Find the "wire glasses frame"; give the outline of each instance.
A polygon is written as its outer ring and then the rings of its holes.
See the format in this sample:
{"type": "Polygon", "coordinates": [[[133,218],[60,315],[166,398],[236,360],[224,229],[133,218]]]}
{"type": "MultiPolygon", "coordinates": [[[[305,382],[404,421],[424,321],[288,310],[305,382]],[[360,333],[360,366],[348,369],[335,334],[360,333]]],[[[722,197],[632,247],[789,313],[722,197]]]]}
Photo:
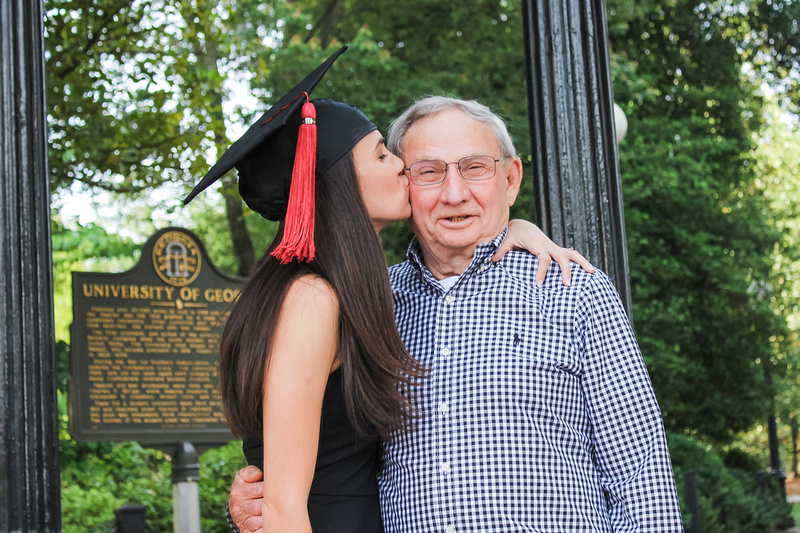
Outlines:
{"type": "Polygon", "coordinates": [[[449,163],[441,160],[431,160],[419,161],[403,169],[405,173],[414,184],[422,186],[435,185],[443,182],[446,176],[449,165],[456,165],[459,173],[464,180],[471,181],[481,181],[491,179],[496,173],[496,163],[509,157],[496,158],[486,155],[479,156],[469,156],[462,158],[458,161],[449,163]]]}

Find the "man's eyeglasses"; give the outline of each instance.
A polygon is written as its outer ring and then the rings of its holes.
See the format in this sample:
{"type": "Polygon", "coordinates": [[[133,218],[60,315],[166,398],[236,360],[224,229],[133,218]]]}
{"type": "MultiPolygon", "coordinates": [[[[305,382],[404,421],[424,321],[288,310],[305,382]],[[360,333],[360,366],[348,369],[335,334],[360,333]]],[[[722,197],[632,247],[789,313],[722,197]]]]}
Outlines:
{"type": "Polygon", "coordinates": [[[419,161],[403,169],[406,174],[414,184],[422,186],[438,184],[444,181],[449,165],[456,165],[460,175],[467,181],[480,181],[492,178],[496,172],[496,163],[509,157],[496,159],[491,156],[481,156],[466,156],[457,162],[450,163],[440,160],[433,160],[419,161]]]}

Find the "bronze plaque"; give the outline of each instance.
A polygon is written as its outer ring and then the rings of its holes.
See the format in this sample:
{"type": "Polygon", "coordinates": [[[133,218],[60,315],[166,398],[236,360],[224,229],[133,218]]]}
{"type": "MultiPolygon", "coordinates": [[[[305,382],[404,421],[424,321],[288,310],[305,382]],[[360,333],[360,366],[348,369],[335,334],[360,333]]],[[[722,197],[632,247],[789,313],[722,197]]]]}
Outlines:
{"type": "Polygon", "coordinates": [[[118,274],[73,272],[72,370],[69,399],[71,435],[81,441],[135,440],[147,446],[187,441],[196,444],[222,444],[233,438],[227,427],[218,393],[216,368],[219,336],[230,306],[237,296],[244,281],[221,274],[212,264],[196,234],[181,228],[166,228],[155,233],[144,246],[140,260],[131,270],[118,274]]]}

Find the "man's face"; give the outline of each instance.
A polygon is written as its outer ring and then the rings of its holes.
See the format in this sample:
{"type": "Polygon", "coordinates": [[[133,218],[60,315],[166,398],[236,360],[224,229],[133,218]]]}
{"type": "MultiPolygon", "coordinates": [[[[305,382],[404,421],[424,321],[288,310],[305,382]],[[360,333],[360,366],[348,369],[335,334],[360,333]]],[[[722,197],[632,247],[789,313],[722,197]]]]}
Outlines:
{"type": "MultiPolygon", "coordinates": [[[[435,185],[423,185],[409,184],[412,210],[411,227],[423,247],[443,259],[455,253],[472,254],[476,245],[489,242],[503,230],[509,219],[509,206],[513,204],[519,189],[522,174],[521,161],[516,157],[497,161],[495,177],[482,181],[466,181],[459,173],[457,165],[449,165],[444,181],[435,185]]],[[[488,126],[474,120],[458,109],[449,109],[415,122],[407,132],[403,148],[403,156],[406,167],[416,162],[428,160],[441,160],[447,163],[454,163],[467,156],[486,155],[499,159],[503,156],[500,145],[488,126]]]]}

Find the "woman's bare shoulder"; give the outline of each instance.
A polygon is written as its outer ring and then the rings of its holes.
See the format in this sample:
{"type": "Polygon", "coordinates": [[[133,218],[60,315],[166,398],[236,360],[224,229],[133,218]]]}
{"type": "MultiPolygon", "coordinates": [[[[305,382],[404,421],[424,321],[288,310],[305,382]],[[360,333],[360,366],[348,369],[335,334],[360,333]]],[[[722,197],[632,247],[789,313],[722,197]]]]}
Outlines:
{"type": "Polygon", "coordinates": [[[321,277],[312,275],[304,275],[293,282],[288,290],[282,306],[273,344],[273,361],[279,361],[285,358],[298,368],[311,369],[322,367],[328,369],[334,364],[338,343],[339,307],[335,292],[330,284],[321,277]]]}
{"type": "Polygon", "coordinates": [[[311,274],[306,274],[293,281],[287,292],[284,304],[284,308],[310,305],[319,308],[319,312],[328,311],[338,313],[338,299],[332,286],[323,278],[317,275],[311,274]]]}

